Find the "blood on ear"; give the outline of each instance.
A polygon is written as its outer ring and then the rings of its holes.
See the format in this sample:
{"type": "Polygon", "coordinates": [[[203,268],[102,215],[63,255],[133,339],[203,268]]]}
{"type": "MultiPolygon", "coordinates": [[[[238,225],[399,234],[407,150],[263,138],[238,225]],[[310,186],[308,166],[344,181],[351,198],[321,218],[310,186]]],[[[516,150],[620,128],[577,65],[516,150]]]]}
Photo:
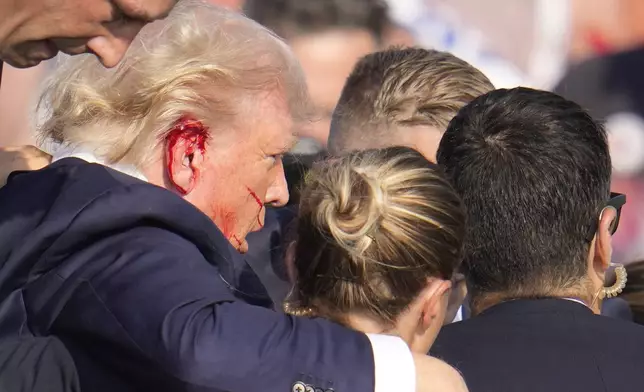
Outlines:
{"type": "MultiPolygon", "coordinates": [[[[189,190],[179,184],[175,179],[175,173],[174,169],[177,145],[183,144],[186,150],[181,153],[186,157],[180,157],[183,162],[184,158],[188,158],[188,163],[192,163],[192,157],[196,151],[200,151],[205,156],[206,147],[206,143],[209,137],[208,128],[200,121],[184,116],[175,122],[175,123],[168,133],[165,140],[166,150],[167,173],[170,180],[177,190],[183,195],[187,194],[189,190]]],[[[192,186],[195,182],[194,175],[190,182],[192,186]]]]}

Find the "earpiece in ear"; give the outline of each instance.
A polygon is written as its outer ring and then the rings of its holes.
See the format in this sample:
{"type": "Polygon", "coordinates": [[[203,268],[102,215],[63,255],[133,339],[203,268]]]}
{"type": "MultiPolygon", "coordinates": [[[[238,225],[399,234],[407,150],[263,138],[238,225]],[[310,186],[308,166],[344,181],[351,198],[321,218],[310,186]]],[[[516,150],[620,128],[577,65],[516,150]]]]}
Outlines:
{"type": "Polygon", "coordinates": [[[184,116],[175,122],[173,126],[168,132],[166,138],[166,155],[167,173],[170,180],[177,191],[183,195],[187,194],[196,180],[192,175],[190,181],[182,180],[178,180],[177,176],[180,171],[182,166],[191,170],[195,154],[198,151],[205,155],[206,149],[206,144],[209,135],[207,127],[200,121],[184,116]],[[178,151],[182,157],[176,156],[178,151]],[[180,159],[175,161],[178,157],[180,159]]]}

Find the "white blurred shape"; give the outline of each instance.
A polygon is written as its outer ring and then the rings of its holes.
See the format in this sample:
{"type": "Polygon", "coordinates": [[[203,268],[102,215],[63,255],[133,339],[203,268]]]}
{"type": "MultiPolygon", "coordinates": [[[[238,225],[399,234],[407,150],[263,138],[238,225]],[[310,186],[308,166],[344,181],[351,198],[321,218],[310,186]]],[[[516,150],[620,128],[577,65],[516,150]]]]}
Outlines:
{"type": "Polygon", "coordinates": [[[638,174],[644,169],[644,119],[636,114],[627,112],[622,112],[607,117],[605,125],[607,131],[614,173],[626,177],[638,174]]]}

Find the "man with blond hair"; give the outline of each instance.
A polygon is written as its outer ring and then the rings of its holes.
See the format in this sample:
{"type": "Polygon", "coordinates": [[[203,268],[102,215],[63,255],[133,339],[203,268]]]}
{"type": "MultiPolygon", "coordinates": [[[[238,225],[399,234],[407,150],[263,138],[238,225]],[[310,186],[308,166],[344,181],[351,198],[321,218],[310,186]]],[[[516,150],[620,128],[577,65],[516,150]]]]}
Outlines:
{"type": "Polygon", "coordinates": [[[39,171],[14,173],[0,191],[0,332],[6,337],[55,335],[65,344],[76,364],[83,391],[251,391],[385,391],[460,390],[461,377],[444,363],[423,355],[412,355],[404,342],[398,337],[357,333],[327,321],[295,318],[241,302],[235,297],[233,252],[247,252],[246,235],[264,226],[266,205],[281,206],[289,199],[280,156],[293,145],[299,122],[308,111],[304,75],[289,48],[266,29],[242,16],[201,2],[183,0],[166,20],[145,27],[120,65],[108,71],[91,56],[73,58],[62,66],[46,89],[40,106],[47,112],[39,134],[59,145],[52,164],[39,171]]]}
{"type": "Polygon", "coordinates": [[[328,143],[330,154],[337,155],[360,149],[385,147],[392,145],[403,145],[416,149],[434,162],[439,141],[449,122],[459,109],[480,95],[495,88],[486,76],[473,66],[449,53],[418,48],[398,49],[394,48],[367,55],[358,62],[346,82],[333,115],[328,143]]]}

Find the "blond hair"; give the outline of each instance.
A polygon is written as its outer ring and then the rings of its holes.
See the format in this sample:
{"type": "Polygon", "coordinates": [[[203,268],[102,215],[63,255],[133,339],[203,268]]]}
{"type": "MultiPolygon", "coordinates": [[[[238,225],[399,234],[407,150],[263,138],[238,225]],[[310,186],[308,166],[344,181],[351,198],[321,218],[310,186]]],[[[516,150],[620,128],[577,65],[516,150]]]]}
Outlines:
{"type": "Polygon", "coordinates": [[[328,145],[331,154],[338,155],[354,150],[385,145],[384,141],[395,141],[398,135],[396,131],[400,127],[426,126],[445,131],[449,122],[460,109],[475,98],[495,88],[486,76],[470,64],[447,52],[417,48],[409,48],[401,49],[393,48],[364,56],[355,66],[344,87],[333,115],[328,145]]]}
{"type": "Polygon", "coordinates": [[[406,147],[392,147],[380,150],[365,150],[319,164],[309,172],[302,195],[297,228],[297,239],[294,260],[296,283],[285,305],[285,310],[291,314],[323,316],[344,323],[343,316],[350,312],[364,312],[390,324],[413,300],[427,284],[428,277],[450,279],[460,263],[465,225],[465,214],[460,200],[438,167],[427,161],[420,153],[406,147]]]}
{"type": "Polygon", "coordinates": [[[109,163],[124,162],[139,166],[149,162],[155,146],[161,144],[175,122],[186,114],[206,123],[212,132],[233,127],[238,120],[242,120],[243,105],[276,91],[286,102],[295,118],[306,115],[308,102],[305,81],[299,64],[288,47],[270,31],[241,15],[198,0],[182,0],[166,19],[152,23],[143,29],[117,68],[106,69],[92,56],[77,56],[67,59],[49,81],[39,103],[40,110],[46,111],[45,120],[39,127],[39,135],[42,139],[92,150],[109,163]]]}

